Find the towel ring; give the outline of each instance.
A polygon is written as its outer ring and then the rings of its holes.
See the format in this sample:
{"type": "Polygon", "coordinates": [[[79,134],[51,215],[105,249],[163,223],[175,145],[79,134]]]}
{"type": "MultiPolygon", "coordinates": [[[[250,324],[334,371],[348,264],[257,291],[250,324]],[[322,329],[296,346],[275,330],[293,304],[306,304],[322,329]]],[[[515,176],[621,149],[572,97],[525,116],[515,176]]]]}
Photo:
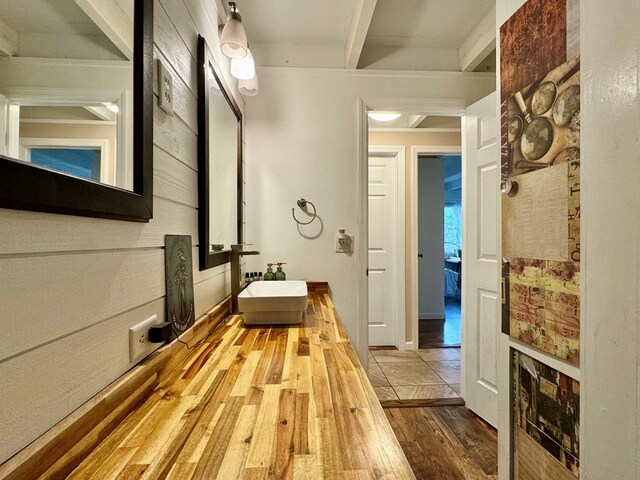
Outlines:
{"type": "Polygon", "coordinates": [[[299,198],[296,203],[302,209],[306,207],[309,203],[313,208],[312,219],[307,222],[302,222],[297,219],[295,215],[295,208],[292,208],[292,216],[296,223],[300,225],[307,225],[313,222],[317,217],[315,205],[311,202],[303,198],[299,198]]]}

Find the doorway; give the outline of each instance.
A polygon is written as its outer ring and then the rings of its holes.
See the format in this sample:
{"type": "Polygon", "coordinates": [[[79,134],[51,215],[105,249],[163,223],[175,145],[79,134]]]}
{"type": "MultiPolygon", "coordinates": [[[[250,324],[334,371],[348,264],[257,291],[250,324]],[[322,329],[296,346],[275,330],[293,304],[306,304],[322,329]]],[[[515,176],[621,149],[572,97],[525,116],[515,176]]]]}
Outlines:
{"type": "Polygon", "coordinates": [[[418,260],[418,296],[419,312],[418,345],[420,349],[428,348],[461,347],[461,308],[462,236],[462,181],[461,154],[453,155],[418,155],[418,243],[419,247],[418,260]]]}
{"type": "MultiPolygon", "coordinates": [[[[373,121],[369,133],[367,174],[368,202],[368,290],[369,376],[378,397],[385,406],[407,403],[425,405],[435,404],[460,405],[465,404],[460,396],[461,368],[460,333],[458,327],[457,342],[454,348],[421,349],[413,329],[418,330],[418,227],[418,195],[428,190],[421,187],[418,177],[421,157],[438,155],[440,165],[439,240],[435,249],[439,252],[426,255],[431,261],[435,256],[440,286],[438,319],[444,320],[444,153],[457,156],[459,170],[461,151],[461,116],[430,116],[410,111],[385,127],[373,121]],[[385,283],[385,279],[397,279],[396,283],[385,283]],[[391,184],[396,175],[395,187],[391,184]],[[403,310],[400,315],[391,315],[403,310]],[[391,305],[401,307],[394,310],[391,305]]],[[[458,183],[462,175],[458,172],[458,183]]]]}

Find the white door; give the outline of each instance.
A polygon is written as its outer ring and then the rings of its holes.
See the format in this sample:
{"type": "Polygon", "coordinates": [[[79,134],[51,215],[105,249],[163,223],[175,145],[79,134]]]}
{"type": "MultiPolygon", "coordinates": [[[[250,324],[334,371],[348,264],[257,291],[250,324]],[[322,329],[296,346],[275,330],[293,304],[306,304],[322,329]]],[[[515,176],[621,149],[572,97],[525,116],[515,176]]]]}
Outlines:
{"type": "Polygon", "coordinates": [[[498,288],[499,282],[498,241],[499,196],[498,185],[499,173],[498,128],[496,114],[496,93],[484,98],[467,109],[463,131],[463,243],[462,268],[462,395],[467,406],[493,426],[497,426],[497,345],[499,330],[500,298],[498,288]]]}
{"type": "Polygon", "coordinates": [[[395,346],[397,342],[396,334],[397,320],[396,262],[397,244],[397,155],[389,156],[370,153],[368,167],[368,252],[369,346],[395,346]]]}

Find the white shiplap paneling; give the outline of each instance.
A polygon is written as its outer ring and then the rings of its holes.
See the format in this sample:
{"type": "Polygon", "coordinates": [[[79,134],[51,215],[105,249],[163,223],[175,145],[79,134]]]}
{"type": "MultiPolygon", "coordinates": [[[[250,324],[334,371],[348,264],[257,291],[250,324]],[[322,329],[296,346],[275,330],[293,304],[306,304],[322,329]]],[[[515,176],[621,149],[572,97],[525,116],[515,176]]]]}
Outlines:
{"type": "MultiPolygon", "coordinates": [[[[217,25],[208,24],[213,4],[204,6],[205,0],[155,0],[155,56],[162,59],[174,76],[175,116],[168,116],[158,108],[154,108],[154,218],[147,224],[0,209],[0,302],[2,306],[0,352],[0,377],[3,387],[0,414],[0,463],[74,410],[131,367],[128,357],[128,328],[153,313],[164,319],[164,235],[169,234],[187,234],[193,236],[194,272],[196,314],[201,315],[227,295],[230,289],[228,266],[200,272],[197,267],[197,134],[195,46],[198,32],[203,34],[215,50],[217,46],[217,25]]],[[[229,79],[228,62],[220,61],[224,77],[229,79]]]]}

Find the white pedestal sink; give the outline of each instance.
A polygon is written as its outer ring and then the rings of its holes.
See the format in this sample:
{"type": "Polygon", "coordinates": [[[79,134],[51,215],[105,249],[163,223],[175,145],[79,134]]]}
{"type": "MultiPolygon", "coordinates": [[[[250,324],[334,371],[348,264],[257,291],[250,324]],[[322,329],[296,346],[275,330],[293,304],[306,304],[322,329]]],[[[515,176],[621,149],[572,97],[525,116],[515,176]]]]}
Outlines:
{"type": "Polygon", "coordinates": [[[303,314],[307,307],[308,295],[306,281],[260,281],[251,283],[238,297],[238,310],[243,313],[245,324],[252,325],[275,324],[297,324],[302,322],[303,314]]]}

